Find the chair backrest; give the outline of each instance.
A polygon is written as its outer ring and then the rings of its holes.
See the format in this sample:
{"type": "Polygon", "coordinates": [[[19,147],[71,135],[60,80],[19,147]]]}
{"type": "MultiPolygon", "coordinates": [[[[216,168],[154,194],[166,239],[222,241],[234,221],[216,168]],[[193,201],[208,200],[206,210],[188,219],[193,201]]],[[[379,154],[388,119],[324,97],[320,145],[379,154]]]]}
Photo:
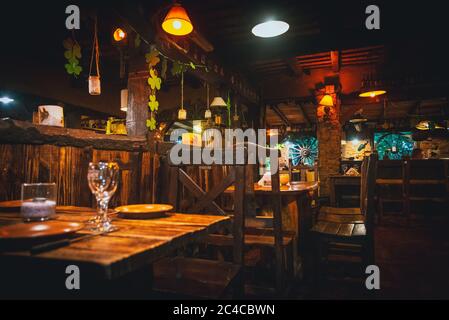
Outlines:
{"type": "Polygon", "coordinates": [[[377,163],[378,168],[377,170],[377,174],[376,178],[381,179],[403,179],[405,174],[404,175],[403,165],[404,161],[400,160],[378,160],[377,163]]]}
{"type": "Polygon", "coordinates": [[[375,206],[374,198],[375,194],[375,187],[377,164],[377,154],[374,153],[369,156],[364,158],[361,169],[361,192],[360,201],[361,199],[360,208],[362,213],[365,217],[365,222],[367,230],[367,234],[372,234],[374,222],[375,206]]]}
{"type": "MultiPolygon", "coordinates": [[[[181,188],[188,192],[196,200],[186,209],[184,213],[201,214],[205,212],[208,214],[227,215],[227,214],[216,201],[217,197],[226,191],[230,186],[234,185],[233,235],[234,244],[233,248],[234,252],[234,262],[238,264],[243,264],[244,228],[245,228],[244,209],[245,183],[245,165],[232,165],[226,164],[227,170],[223,170],[226,174],[220,183],[205,191],[187,172],[185,165],[175,165],[169,164],[168,202],[174,207],[176,212],[180,212],[181,188]]],[[[190,167],[202,168],[200,163],[195,165],[187,165],[190,167]]],[[[224,167],[224,165],[212,165],[215,167],[224,167]]]]}

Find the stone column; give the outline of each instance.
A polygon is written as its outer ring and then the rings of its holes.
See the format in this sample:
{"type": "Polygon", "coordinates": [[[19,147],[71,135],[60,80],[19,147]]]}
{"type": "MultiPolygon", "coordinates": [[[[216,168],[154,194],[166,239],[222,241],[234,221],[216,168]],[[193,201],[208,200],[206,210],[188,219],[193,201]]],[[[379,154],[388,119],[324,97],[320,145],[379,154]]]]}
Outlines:
{"type": "Polygon", "coordinates": [[[316,91],[317,109],[317,136],[319,147],[318,166],[320,181],[320,196],[329,196],[330,192],[329,183],[329,175],[339,174],[340,170],[341,152],[341,141],[342,129],[340,123],[340,101],[333,85],[331,86],[327,86],[321,90],[316,91]],[[333,99],[333,106],[323,106],[319,104],[325,94],[329,94],[333,99]]]}
{"type": "Polygon", "coordinates": [[[146,121],[148,118],[148,105],[149,87],[147,84],[148,72],[137,72],[135,73],[130,73],[128,80],[128,107],[126,121],[126,125],[128,136],[145,136],[148,131],[146,125],[146,121]]]}

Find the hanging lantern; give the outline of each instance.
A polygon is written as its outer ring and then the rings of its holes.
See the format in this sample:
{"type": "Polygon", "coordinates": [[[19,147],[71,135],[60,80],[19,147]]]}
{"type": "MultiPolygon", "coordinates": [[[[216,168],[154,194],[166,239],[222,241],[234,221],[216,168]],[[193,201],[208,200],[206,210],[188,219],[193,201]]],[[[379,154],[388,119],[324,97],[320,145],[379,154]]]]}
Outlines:
{"type": "Polygon", "coordinates": [[[185,9],[179,4],[175,3],[170,10],[166,16],[162,24],[162,29],[169,34],[177,36],[183,36],[189,34],[193,31],[193,26],[189,17],[185,9]]]}
{"type": "Polygon", "coordinates": [[[182,70],[181,75],[181,107],[178,112],[178,119],[181,120],[186,120],[187,116],[186,110],[185,110],[183,105],[184,95],[184,73],[182,70]]]}
{"type": "Polygon", "coordinates": [[[128,89],[122,89],[121,92],[121,97],[120,110],[126,112],[127,112],[128,106],[128,89]]]}
{"type": "Polygon", "coordinates": [[[213,120],[215,120],[215,124],[217,125],[221,125],[222,121],[222,119],[221,115],[215,115],[215,119],[213,120]]]}
{"type": "Polygon", "coordinates": [[[92,95],[100,95],[101,93],[101,84],[100,77],[98,76],[89,76],[88,82],[89,88],[89,94],[92,95]]]}
{"type": "Polygon", "coordinates": [[[97,20],[95,17],[94,35],[92,48],[92,52],[90,64],[90,68],[88,81],[89,93],[91,95],[100,95],[101,93],[101,83],[100,79],[99,60],[99,54],[100,56],[98,38],[97,20]],[[97,73],[96,75],[92,75],[92,70],[94,58],[95,55],[96,69],[97,73]]]}
{"type": "Polygon", "coordinates": [[[186,110],[182,109],[179,109],[178,114],[178,120],[186,120],[187,115],[186,110]]]}

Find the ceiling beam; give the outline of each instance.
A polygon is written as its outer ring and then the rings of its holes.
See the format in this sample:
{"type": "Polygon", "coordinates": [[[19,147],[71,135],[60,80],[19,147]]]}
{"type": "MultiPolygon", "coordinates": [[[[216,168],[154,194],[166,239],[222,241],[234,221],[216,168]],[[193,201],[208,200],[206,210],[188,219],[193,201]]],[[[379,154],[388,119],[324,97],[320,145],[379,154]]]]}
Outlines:
{"type": "Polygon", "coordinates": [[[299,105],[298,103],[299,109],[303,117],[306,122],[307,125],[311,125],[312,124],[311,120],[305,111],[304,108],[303,104],[299,103],[299,105]]]}
{"type": "Polygon", "coordinates": [[[287,127],[291,127],[291,124],[287,117],[284,114],[278,107],[277,105],[270,105],[271,108],[287,127]]]}
{"type": "Polygon", "coordinates": [[[303,72],[303,71],[301,67],[297,62],[297,61],[296,57],[292,57],[284,60],[286,64],[290,75],[296,77],[296,78],[300,78],[302,76],[303,72]]]}
{"type": "Polygon", "coordinates": [[[331,51],[330,54],[332,66],[332,70],[335,72],[339,72],[340,70],[340,51],[331,51]]]}

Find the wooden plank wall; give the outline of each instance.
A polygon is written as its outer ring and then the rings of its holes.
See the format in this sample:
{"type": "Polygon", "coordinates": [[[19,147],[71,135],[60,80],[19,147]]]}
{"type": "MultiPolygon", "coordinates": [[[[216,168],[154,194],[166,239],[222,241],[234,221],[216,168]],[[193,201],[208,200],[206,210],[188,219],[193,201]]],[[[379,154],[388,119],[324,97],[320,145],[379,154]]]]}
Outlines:
{"type": "Polygon", "coordinates": [[[49,145],[7,144],[0,144],[0,201],[20,199],[20,193],[21,183],[54,182],[58,185],[58,205],[93,206],[93,200],[87,182],[87,166],[90,161],[107,160],[118,161],[121,171],[121,180],[116,194],[111,201],[111,206],[139,203],[153,203],[157,201],[158,193],[156,189],[159,166],[159,156],[146,151],[134,151],[136,152],[99,150],[88,148],[49,145]]]}

